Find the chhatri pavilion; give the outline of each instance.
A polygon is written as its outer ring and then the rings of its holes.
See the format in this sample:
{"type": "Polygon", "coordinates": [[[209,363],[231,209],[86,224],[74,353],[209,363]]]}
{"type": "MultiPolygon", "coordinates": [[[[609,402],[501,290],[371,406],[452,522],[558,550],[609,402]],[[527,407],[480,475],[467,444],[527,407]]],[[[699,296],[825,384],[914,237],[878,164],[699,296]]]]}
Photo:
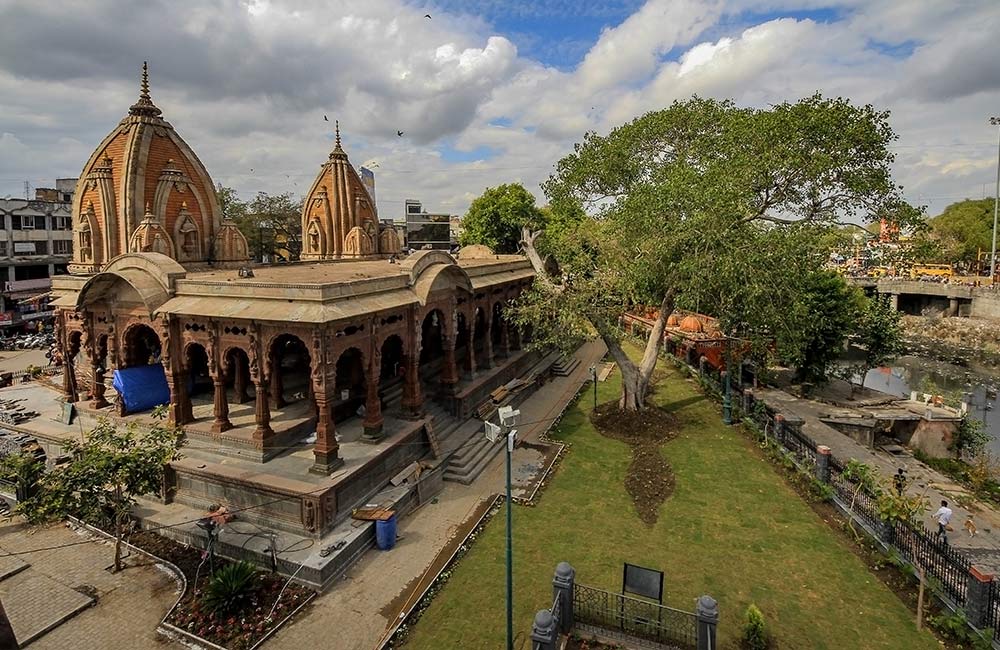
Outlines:
{"type": "Polygon", "coordinates": [[[275,494],[299,494],[288,503],[256,511],[259,522],[319,536],[351,514],[349,509],[385,485],[392,476],[419,459],[441,453],[429,409],[467,420],[497,387],[527,373],[542,357],[521,347],[523,335],[504,318],[504,307],[531,285],[534,271],[523,256],[497,255],[481,246],[464,249],[456,256],[430,249],[403,256],[395,229],[378,221],[375,203],[342,147],[338,126],[335,144],[304,200],[302,262],[251,266],[246,240],[234,223],[224,217],[208,170],[152,101],[144,64],[140,97],[87,161],[80,176],[72,208],[74,253],[69,275],[53,278],[58,338],[66,363],[62,391],[83,416],[142,418],[143,414],[127,414],[109,384],[114,371],[161,363],[169,390],[169,418],[184,429],[188,442],[182,459],[172,464],[163,498],[202,507],[222,500],[237,507],[263,501],[275,494]]]}

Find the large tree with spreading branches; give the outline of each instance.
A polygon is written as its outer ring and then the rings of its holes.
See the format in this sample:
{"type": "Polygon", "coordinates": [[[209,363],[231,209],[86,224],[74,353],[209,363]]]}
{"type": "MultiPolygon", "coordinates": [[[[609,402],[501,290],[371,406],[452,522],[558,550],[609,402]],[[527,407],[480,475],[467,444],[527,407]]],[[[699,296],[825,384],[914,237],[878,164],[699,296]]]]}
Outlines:
{"type": "Polygon", "coordinates": [[[622,409],[642,409],[661,345],[667,319],[676,307],[700,308],[717,314],[730,335],[748,338],[761,350],[800,337],[801,314],[791,306],[801,299],[801,279],[819,270],[828,253],[818,244],[835,224],[887,215],[915,215],[902,200],[889,170],[894,157],[888,147],[896,137],[883,111],[817,95],[792,103],[785,103],[762,109],[737,107],[733,102],[694,98],[642,116],[604,136],[589,132],[560,163],[543,187],[554,210],[583,209],[588,216],[560,234],[558,243],[548,238],[546,247],[559,261],[558,273],[549,272],[535,245],[543,231],[523,231],[522,245],[537,272],[535,286],[513,311],[516,321],[532,325],[536,341],[569,347],[595,332],[605,343],[623,375],[622,409]],[[638,364],[622,348],[621,314],[640,304],[659,309],[638,364]]]}

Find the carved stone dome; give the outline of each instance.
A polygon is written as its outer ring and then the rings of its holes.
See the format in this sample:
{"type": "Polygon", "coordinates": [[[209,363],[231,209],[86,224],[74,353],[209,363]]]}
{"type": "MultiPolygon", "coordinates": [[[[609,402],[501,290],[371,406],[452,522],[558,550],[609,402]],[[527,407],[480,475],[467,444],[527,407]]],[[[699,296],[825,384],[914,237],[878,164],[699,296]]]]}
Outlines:
{"type": "Polygon", "coordinates": [[[704,331],[703,323],[696,317],[692,315],[688,315],[681,319],[679,326],[682,331],[692,333],[700,333],[704,331]]]}
{"type": "Polygon", "coordinates": [[[71,273],[86,274],[99,272],[114,258],[127,253],[154,250],[189,266],[220,260],[245,263],[247,246],[241,233],[243,257],[234,261],[232,251],[218,250],[218,236],[223,226],[221,212],[211,177],[191,148],[161,116],[162,112],[150,98],[147,67],[144,62],[139,98],[119,124],[97,147],[80,174],[73,205],[74,253],[70,269],[71,273]]]}
{"type": "Polygon", "coordinates": [[[322,166],[304,202],[302,216],[303,247],[301,258],[311,260],[372,257],[398,254],[401,248],[398,236],[392,227],[379,223],[373,198],[342,148],[338,121],[337,121],[335,146],[328,159],[322,166]]]}

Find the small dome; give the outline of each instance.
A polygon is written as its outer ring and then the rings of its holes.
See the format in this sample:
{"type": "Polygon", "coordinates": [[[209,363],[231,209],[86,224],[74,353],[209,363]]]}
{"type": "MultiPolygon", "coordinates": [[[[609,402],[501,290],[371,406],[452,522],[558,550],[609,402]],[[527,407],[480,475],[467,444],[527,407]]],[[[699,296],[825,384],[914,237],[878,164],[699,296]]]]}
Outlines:
{"type": "Polygon", "coordinates": [[[680,329],[683,331],[693,333],[698,333],[703,332],[704,328],[700,320],[694,316],[690,315],[683,318],[680,322],[680,329]]]}
{"type": "Polygon", "coordinates": [[[675,314],[671,314],[668,318],[666,323],[667,327],[677,327],[680,323],[679,317],[675,314]]]}

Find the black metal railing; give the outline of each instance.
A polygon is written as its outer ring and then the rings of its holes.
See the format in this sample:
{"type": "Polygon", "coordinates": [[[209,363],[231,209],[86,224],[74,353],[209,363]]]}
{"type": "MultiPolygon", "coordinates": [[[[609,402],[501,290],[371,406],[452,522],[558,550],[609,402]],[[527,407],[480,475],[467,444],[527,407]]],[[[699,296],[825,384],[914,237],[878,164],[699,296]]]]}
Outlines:
{"type": "Polygon", "coordinates": [[[967,601],[967,586],[971,570],[971,561],[960,552],[942,541],[925,529],[922,530],[898,521],[893,524],[892,533],[892,544],[904,559],[916,567],[923,567],[927,576],[933,577],[956,605],[963,608],[967,601]]]}
{"type": "Polygon", "coordinates": [[[576,583],[573,590],[573,608],[575,624],[599,628],[607,637],[626,639],[633,637],[687,650],[697,648],[697,621],[694,613],[683,611],[624,595],[590,587],[576,583]]]}

